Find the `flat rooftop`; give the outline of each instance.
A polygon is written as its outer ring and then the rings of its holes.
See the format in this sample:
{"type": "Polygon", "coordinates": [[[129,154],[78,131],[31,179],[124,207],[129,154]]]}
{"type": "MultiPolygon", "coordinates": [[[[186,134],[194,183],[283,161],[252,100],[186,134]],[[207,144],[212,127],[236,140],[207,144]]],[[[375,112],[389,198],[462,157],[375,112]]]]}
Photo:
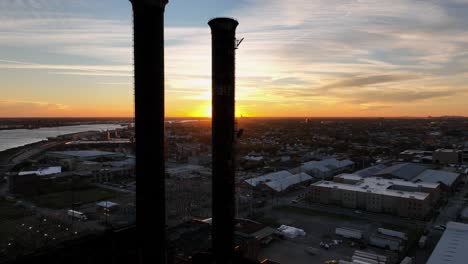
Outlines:
{"type": "Polygon", "coordinates": [[[332,181],[321,181],[312,185],[329,188],[337,188],[343,190],[371,193],[404,198],[411,198],[420,200],[424,200],[430,195],[429,193],[413,191],[407,191],[392,189],[392,186],[396,187],[400,186],[404,187],[417,188],[421,187],[430,188],[436,188],[440,185],[437,183],[432,183],[420,182],[416,183],[395,179],[387,179],[376,177],[363,177],[353,174],[343,174],[335,177],[339,178],[356,181],[355,183],[340,183],[332,181]]]}

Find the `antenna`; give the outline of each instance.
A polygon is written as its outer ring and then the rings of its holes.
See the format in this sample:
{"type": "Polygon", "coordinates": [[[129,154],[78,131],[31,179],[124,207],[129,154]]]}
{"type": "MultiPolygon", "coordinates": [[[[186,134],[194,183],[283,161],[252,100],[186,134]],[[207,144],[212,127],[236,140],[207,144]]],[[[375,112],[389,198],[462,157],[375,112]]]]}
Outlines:
{"type": "Polygon", "coordinates": [[[238,49],[240,45],[244,39],[244,38],[239,39],[241,40],[237,39],[236,38],[235,42],[236,40],[235,49],[238,49]]]}

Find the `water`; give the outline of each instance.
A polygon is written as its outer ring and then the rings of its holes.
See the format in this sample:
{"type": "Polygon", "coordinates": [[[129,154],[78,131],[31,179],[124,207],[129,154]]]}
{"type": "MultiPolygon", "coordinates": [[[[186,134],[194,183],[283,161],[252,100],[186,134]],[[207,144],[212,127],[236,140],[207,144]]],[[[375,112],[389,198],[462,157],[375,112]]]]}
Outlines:
{"type": "Polygon", "coordinates": [[[92,125],[85,125],[69,126],[53,127],[34,129],[31,130],[27,129],[0,130],[0,151],[33,143],[45,140],[49,137],[54,137],[59,135],[89,131],[94,130],[111,130],[122,127],[120,125],[112,124],[94,124],[92,125]]]}

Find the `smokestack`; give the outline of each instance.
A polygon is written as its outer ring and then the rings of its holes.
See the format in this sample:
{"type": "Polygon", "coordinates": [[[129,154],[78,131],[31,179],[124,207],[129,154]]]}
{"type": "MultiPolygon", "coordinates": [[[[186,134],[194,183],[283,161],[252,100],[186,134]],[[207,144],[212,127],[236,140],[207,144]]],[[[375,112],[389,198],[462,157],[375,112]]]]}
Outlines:
{"type": "Polygon", "coordinates": [[[234,189],[235,163],[234,149],[235,121],[235,31],[238,24],[236,20],[228,18],[216,18],[208,21],[212,34],[212,141],[213,175],[212,192],[213,196],[212,211],[213,209],[212,236],[213,250],[216,263],[231,263],[234,255],[234,228],[235,206],[235,193],[234,189]]]}
{"type": "Polygon", "coordinates": [[[167,259],[166,250],[165,174],[164,157],[164,11],[168,0],[130,0],[133,7],[134,37],[134,70],[135,92],[135,124],[136,146],[136,168],[137,186],[136,199],[137,209],[136,214],[139,256],[139,263],[166,263],[167,259]]]}

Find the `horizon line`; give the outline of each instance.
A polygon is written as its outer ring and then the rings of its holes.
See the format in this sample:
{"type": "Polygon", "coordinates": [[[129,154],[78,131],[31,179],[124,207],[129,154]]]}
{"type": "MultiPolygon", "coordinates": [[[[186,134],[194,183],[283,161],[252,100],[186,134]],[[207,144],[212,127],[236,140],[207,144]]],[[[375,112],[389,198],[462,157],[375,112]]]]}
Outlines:
{"type": "MultiPolygon", "coordinates": [[[[459,118],[468,118],[468,116],[458,115],[442,115],[440,116],[247,116],[235,117],[236,119],[241,118],[437,118],[452,117],[459,118]]],[[[29,117],[25,116],[23,117],[0,117],[0,119],[133,119],[136,117],[113,116],[115,117],[109,116],[90,116],[82,117],[78,116],[72,117],[59,116],[55,117],[39,116],[33,116],[29,117]]],[[[169,116],[164,119],[181,118],[204,119],[211,119],[211,117],[202,117],[186,116],[188,117],[180,116],[169,116]]]]}

